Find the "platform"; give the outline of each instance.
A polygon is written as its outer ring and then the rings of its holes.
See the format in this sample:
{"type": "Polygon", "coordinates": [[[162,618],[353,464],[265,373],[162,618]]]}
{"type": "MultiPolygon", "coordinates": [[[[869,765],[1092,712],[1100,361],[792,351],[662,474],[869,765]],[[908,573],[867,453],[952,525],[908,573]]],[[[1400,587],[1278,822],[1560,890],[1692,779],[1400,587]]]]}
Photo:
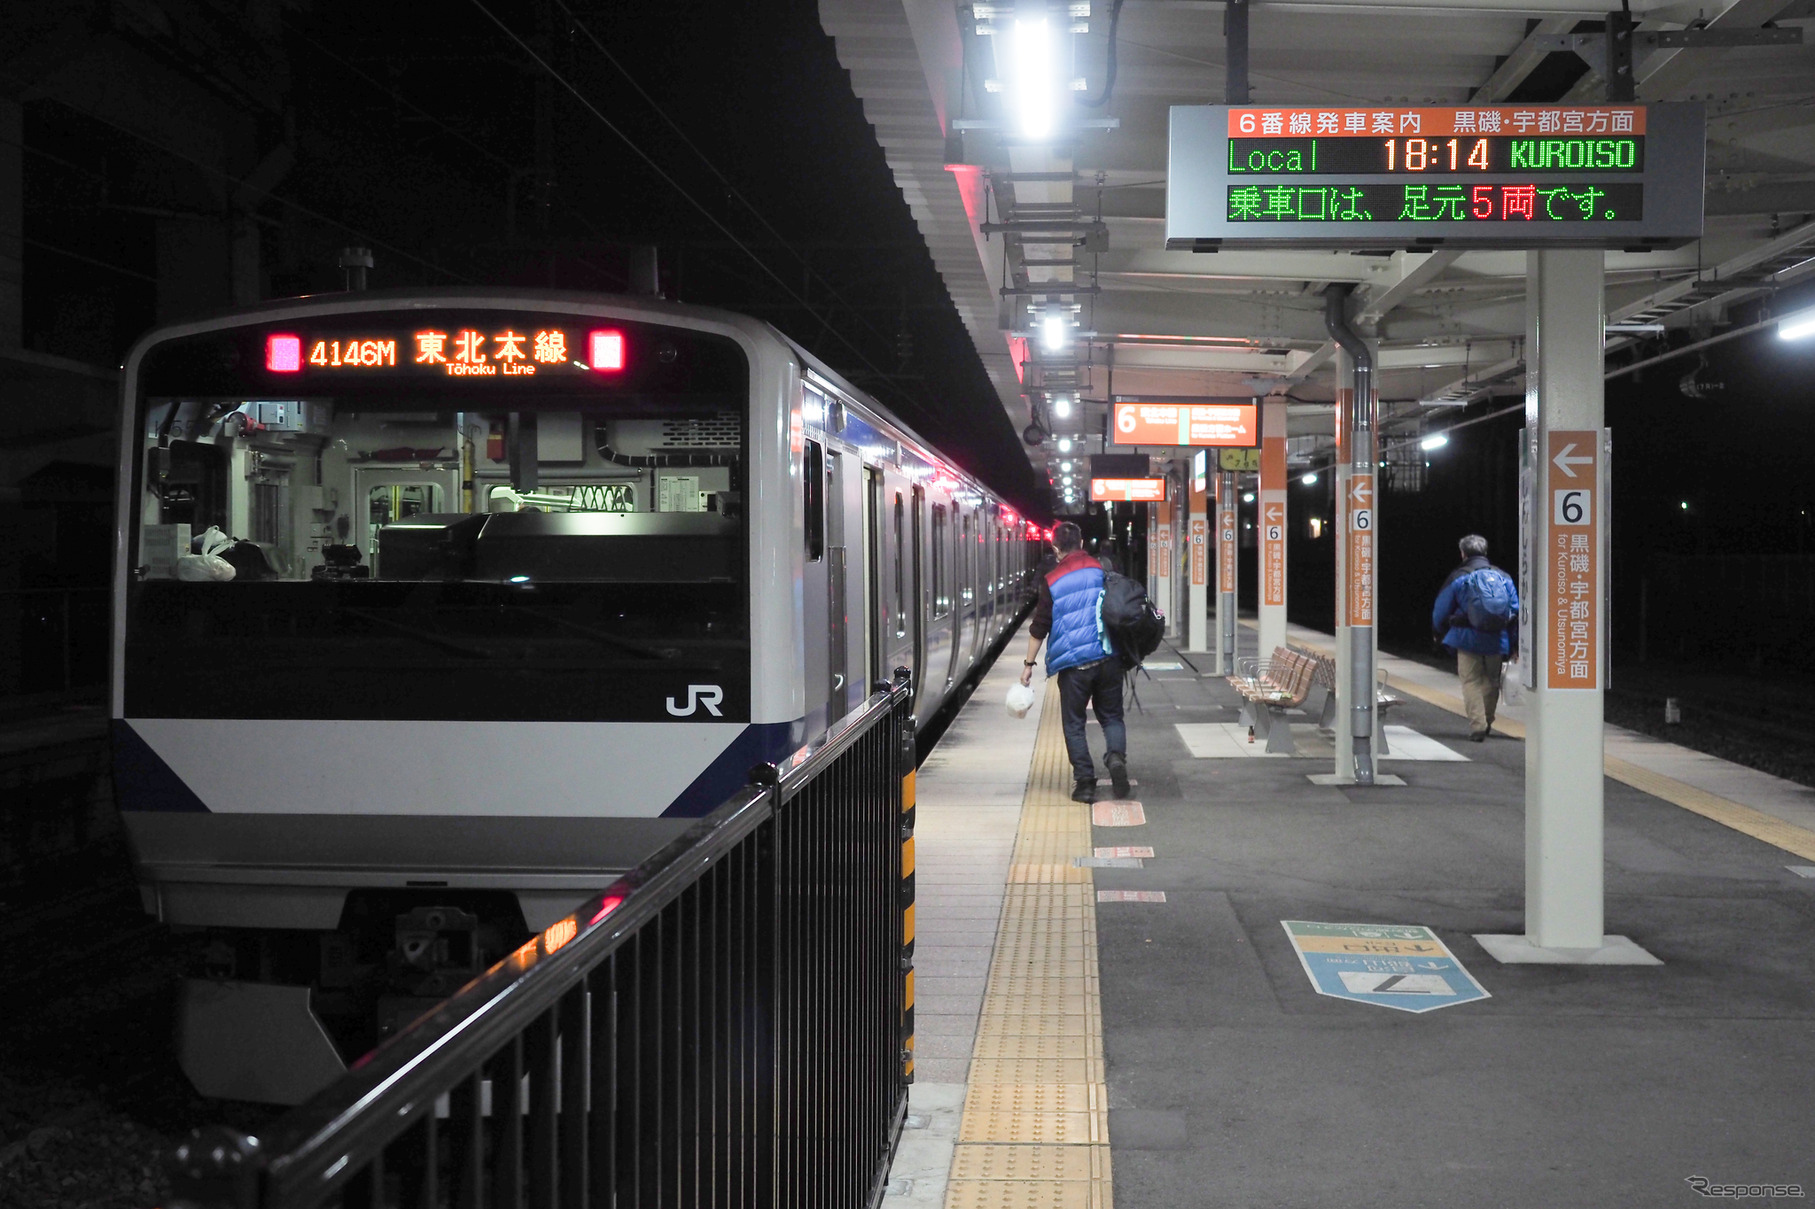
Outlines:
{"type": "MultiPolygon", "coordinates": [[[[1815,1186],[1808,1072],[1815,1063],[1815,881],[1794,871],[1815,861],[1812,791],[1675,747],[1608,730],[1607,931],[1628,936],[1662,965],[1593,967],[1498,963],[1473,937],[1523,931],[1523,742],[1514,736],[1469,743],[1454,676],[1383,658],[1405,698],[1393,718],[1417,740],[1383,765],[1404,787],[1312,786],[1305,774],[1330,770],[1330,756],[1227,758],[1205,748],[1237,718],[1234,693],[1164,649],[1127,720],[1139,804],[1092,812],[1071,802],[1054,693],[1018,722],[1000,704],[1017,664],[993,668],[919,775],[919,1076],[888,1206],[1170,1206],[1661,1205],[1703,1200],[1690,1184],[1815,1186]],[[1315,939],[1289,937],[1285,920],[1425,928],[1486,995],[1456,994],[1433,975],[1351,975],[1360,1002],[1318,994],[1307,975],[1319,961],[1315,939]]],[[[1293,641],[1325,646],[1328,637],[1294,629],[1293,641]]]]}

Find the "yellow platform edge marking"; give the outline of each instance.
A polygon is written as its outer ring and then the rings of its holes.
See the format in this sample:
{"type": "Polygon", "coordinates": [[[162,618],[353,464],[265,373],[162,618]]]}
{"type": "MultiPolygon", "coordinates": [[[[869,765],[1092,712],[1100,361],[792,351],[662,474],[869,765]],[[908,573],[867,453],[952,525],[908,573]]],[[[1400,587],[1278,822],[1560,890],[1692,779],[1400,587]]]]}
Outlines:
{"type": "MultiPolygon", "coordinates": [[[[1815,860],[1815,832],[1750,807],[1616,757],[1604,756],[1604,772],[1609,778],[1804,859],[1815,860]]],[[[1465,718],[1467,712],[1460,697],[1404,680],[1392,681],[1392,689],[1465,718]]],[[[1522,722],[1496,719],[1495,726],[1509,737],[1523,740],[1527,738],[1522,722]]],[[[1298,645],[1318,654],[1331,655],[1326,648],[1301,641],[1298,645]]]]}
{"type": "Polygon", "coordinates": [[[1070,765],[1064,746],[1056,682],[1050,680],[1029,771],[970,1067],[961,1127],[946,1190],[945,1209],[1113,1209],[1094,891],[1092,872],[1071,862],[1094,851],[1089,806],[1070,801],[1070,765]]]}

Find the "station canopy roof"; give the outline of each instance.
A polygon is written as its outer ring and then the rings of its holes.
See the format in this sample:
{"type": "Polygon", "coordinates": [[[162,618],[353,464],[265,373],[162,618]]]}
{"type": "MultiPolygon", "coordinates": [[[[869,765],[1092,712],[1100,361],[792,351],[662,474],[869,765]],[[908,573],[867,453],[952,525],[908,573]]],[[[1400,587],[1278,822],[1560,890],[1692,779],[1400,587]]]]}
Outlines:
{"type": "MultiPolygon", "coordinates": [[[[1029,139],[1016,130],[1002,78],[1015,68],[1003,29],[1017,7],[936,0],[820,0],[820,15],[974,345],[1016,429],[1036,421],[1055,435],[1100,435],[1109,397],[1289,396],[1294,461],[1329,457],[1335,353],[1323,323],[1324,292],[1329,283],[1354,283],[1362,327],[1379,336],[1383,434],[1413,433],[1455,417],[1457,405],[1522,389],[1526,257],[1522,251],[1166,251],[1165,216],[1169,107],[1225,103],[1224,4],[1182,0],[1053,0],[1050,9],[1072,76],[1067,104],[1050,138],[1029,139]],[[1065,353],[1047,353],[1036,336],[1054,290],[1079,335],[1065,353]],[[1113,22],[1115,75],[1105,103],[1089,106],[1104,93],[1113,22]]],[[[1677,250],[1605,252],[1608,324],[1705,332],[1815,271],[1815,34],[1805,40],[1682,49],[1635,43],[1637,101],[1703,101],[1708,123],[1705,237],[1677,250]]],[[[1537,0],[1321,0],[1311,3],[1255,1],[1250,11],[1250,104],[1320,106],[1605,103],[1606,81],[1557,36],[1602,30],[1608,4],[1537,0]]],[[[1704,28],[1722,32],[1804,30],[1815,22],[1815,0],[1632,1],[1638,33],[1704,28]]],[[[1658,332],[1609,333],[1610,351],[1658,332]]],[[[1057,457],[1051,442],[1028,453],[1042,471],[1057,457]]]]}

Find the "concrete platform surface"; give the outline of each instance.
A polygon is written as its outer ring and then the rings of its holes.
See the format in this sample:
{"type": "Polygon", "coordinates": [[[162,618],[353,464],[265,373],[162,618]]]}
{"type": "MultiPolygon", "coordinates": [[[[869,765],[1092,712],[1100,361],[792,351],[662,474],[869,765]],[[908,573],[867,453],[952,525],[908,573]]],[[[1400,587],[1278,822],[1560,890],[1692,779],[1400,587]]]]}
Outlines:
{"type": "Polygon", "coordinates": [[[1793,1186],[1762,1203],[1805,1204],[1815,1193],[1815,879],[1799,875],[1815,833],[1800,827],[1801,792],[1667,744],[1645,745],[1610,732],[1606,810],[1607,933],[1622,938],[1587,964],[1501,963],[1482,942],[1514,952],[1523,938],[1523,741],[1468,742],[1453,678],[1423,667],[1393,719],[1416,756],[1391,765],[1401,786],[1312,785],[1330,766],[1328,743],[1302,742],[1300,757],[1228,758],[1238,701],[1222,681],[1193,673],[1201,658],[1163,649],[1128,714],[1135,802],[1070,806],[1054,718],[1009,719],[999,699],[1019,667],[996,667],[920,773],[919,1082],[887,1205],[1071,1205],[1153,1207],[1652,1206],[1701,1203],[1712,1186],[1793,1186]],[[1341,987],[1373,993],[1376,1003],[1317,993],[1308,975],[1316,962],[1349,963],[1341,987]],[[1356,944],[1288,932],[1286,920],[1355,925],[1356,944]],[[1457,960],[1488,997],[1447,991],[1437,954],[1457,960]],[[1642,951],[1663,964],[1614,964],[1642,951]]]}
{"type": "MultiPolygon", "coordinates": [[[[1147,713],[1130,715],[1130,767],[1140,779],[1147,826],[1098,834],[1098,842],[1150,844],[1156,854],[1139,869],[1092,869],[1099,888],[1164,890],[1165,903],[1111,903],[1098,910],[1099,949],[1115,1200],[1123,1206],[1651,1206],[1700,1203],[1691,1177],[1717,1184],[1793,1184],[1815,1197],[1815,882],[1791,874],[1786,851],[1614,780],[1606,784],[1607,932],[1628,937],[1663,965],[1501,965],[1476,942],[1476,934],[1523,934],[1523,742],[1504,738],[1469,744],[1465,719],[1414,697],[1394,710],[1394,720],[1468,758],[1394,763],[1404,787],[1312,786],[1304,774],[1329,770],[1325,760],[1194,758],[1176,723],[1234,721],[1237,701],[1222,682],[1172,671],[1140,689],[1147,713]],[[1492,996],[1417,1015],[1315,994],[1281,920],[1428,926],[1492,996]]],[[[1747,779],[1716,768],[1729,791],[1747,779]]]]}

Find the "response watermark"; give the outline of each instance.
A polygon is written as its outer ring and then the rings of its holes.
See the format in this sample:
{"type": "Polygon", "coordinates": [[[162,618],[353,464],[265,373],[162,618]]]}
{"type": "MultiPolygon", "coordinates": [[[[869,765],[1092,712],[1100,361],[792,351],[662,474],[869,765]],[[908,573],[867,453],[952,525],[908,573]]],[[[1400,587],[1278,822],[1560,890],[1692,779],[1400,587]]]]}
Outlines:
{"type": "Polygon", "coordinates": [[[1729,1184],[1717,1183],[1698,1175],[1692,1175],[1685,1180],[1696,1194],[1709,1198],[1730,1199],[1802,1198],[1807,1195],[1802,1185],[1791,1183],[1773,1183],[1729,1184]]]}

